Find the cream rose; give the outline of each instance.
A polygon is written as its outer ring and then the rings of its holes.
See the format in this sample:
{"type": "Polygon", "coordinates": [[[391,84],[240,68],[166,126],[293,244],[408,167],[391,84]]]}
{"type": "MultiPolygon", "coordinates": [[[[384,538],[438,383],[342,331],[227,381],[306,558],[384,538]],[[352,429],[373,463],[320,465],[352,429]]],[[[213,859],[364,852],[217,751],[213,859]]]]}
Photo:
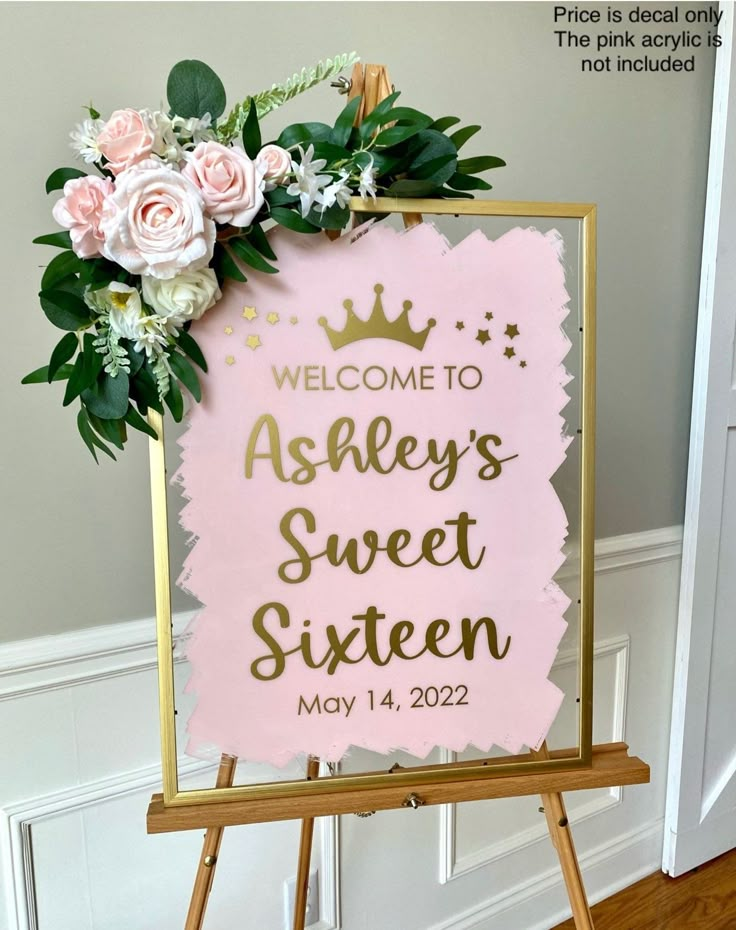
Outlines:
{"type": "Polygon", "coordinates": [[[261,149],[255,159],[256,168],[260,173],[265,182],[265,190],[273,190],[280,181],[284,180],[291,170],[291,156],[286,150],[275,144],[268,144],[261,149]]]}
{"type": "Polygon", "coordinates": [[[200,192],[188,179],[174,169],[154,160],[148,160],[120,174],[116,180],[114,193],[105,200],[100,226],[104,239],[103,254],[133,274],[146,274],[163,279],[172,278],[184,270],[198,270],[208,265],[213,253],[216,231],[214,222],[204,215],[204,205],[200,192]]]}
{"type": "Polygon", "coordinates": [[[150,156],[156,139],[156,134],[145,114],[132,109],[116,110],[104,125],[97,137],[97,148],[108,161],[108,167],[116,175],[133,165],[150,156]]]}
{"type": "Polygon", "coordinates": [[[264,199],[260,184],[260,178],[254,163],[241,149],[226,146],[214,141],[200,142],[187,157],[187,163],[183,169],[183,175],[200,189],[205,202],[207,213],[219,223],[244,227],[250,224],[262,206],[264,199]]]}
{"type": "Polygon", "coordinates": [[[69,230],[73,249],[76,255],[83,259],[88,259],[101,255],[104,237],[99,227],[104,202],[114,191],[113,183],[109,179],[90,176],[67,180],[64,185],[63,196],[54,206],[52,212],[55,220],[63,227],[69,230]]]}
{"type": "Polygon", "coordinates": [[[145,275],[141,279],[143,298],[160,316],[166,318],[167,324],[177,329],[189,320],[197,320],[222,297],[214,271],[208,267],[199,271],[187,271],[165,280],[145,275]]]}

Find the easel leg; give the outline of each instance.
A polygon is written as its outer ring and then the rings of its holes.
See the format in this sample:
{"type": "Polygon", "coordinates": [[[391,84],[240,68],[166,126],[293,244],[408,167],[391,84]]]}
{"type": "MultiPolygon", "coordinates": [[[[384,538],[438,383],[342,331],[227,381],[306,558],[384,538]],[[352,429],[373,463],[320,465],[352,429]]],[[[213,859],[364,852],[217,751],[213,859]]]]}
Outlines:
{"type": "MultiPolygon", "coordinates": [[[[195,881],[184,930],[201,930],[203,924],[207,902],[211,889],[224,827],[213,827],[206,830],[202,853],[197,870],[195,881]]],[[[232,787],[237,761],[234,756],[222,755],[216,782],[216,788],[232,787]]]]}
{"type": "MultiPolygon", "coordinates": [[[[541,795],[542,802],[550,836],[558,855],[571,907],[576,930],[595,930],[585,890],[562,795],[558,793],[541,795]]],[[[532,754],[540,759],[548,759],[549,755],[545,742],[538,752],[532,754]]]]}
{"type": "MultiPolygon", "coordinates": [[[[305,926],[311,855],[314,826],[314,818],[304,818],[302,822],[296,882],[296,889],[294,913],[294,930],[304,930],[305,926]]],[[[307,780],[317,778],[319,768],[319,759],[315,757],[310,757],[307,766],[307,780]]]]}

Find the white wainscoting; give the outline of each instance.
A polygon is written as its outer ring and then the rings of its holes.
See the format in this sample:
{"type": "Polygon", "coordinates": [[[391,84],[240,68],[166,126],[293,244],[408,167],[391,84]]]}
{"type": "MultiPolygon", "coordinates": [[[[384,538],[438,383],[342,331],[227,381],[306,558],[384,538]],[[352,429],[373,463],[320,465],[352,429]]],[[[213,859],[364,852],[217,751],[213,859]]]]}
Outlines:
{"type": "MultiPolygon", "coordinates": [[[[145,832],[145,811],[151,793],[159,788],[154,622],[148,619],[0,645],[0,730],[4,749],[0,762],[0,929],[17,930],[182,930],[202,832],[148,837],[145,832]]],[[[545,930],[570,913],[536,797],[419,810],[388,812],[369,818],[324,818],[316,831],[314,865],[320,870],[321,930],[545,930]]],[[[579,793],[567,801],[590,898],[596,901],[658,868],[660,860],[681,535],[677,527],[599,541],[596,547],[596,741],[625,740],[652,765],[652,785],[579,793]]],[[[205,928],[230,926],[253,930],[280,930],[283,926],[283,881],[294,874],[299,824],[288,822],[227,829],[205,928]]],[[[215,777],[211,764],[183,761],[184,783],[208,784],[215,777]]],[[[574,676],[574,654],[562,651],[552,673],[565,688],[574,676]]],[[[174,631],[181,636],[192,615],[177,616],[174,631]]]]}

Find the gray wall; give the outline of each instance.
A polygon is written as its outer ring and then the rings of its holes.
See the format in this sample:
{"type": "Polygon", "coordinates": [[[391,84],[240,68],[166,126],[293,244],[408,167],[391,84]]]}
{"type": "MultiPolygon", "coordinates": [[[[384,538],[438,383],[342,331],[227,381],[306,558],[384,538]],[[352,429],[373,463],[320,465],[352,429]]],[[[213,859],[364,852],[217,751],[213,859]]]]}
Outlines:
{"type": "MultiPolygon", "coordinates": [[[[121,106],[157,106],[163,97],[168,68],[181,57],[204,58],[220,73],[233,101],[323,57],[355,48],[365,61],[386,62],[406,104],[482,124],[485,130],[468,145],[467,154],[503,154],[510,166],[494,174],[495,195],[500,199],[597,201],[600,210],[599,273],[598,537],[679,524],[683,512],[693,351],[712,86],[713,52],[700,51],[695,75],[581,75],[575,54],[554,48],[551,3],[4,3],[0,8],[0,53],[4,102],[2,266],[4,320],[0,396],[3,411],[2,504],[3,526],[2,577],[4,592],[0,641],[148,616],[153,613],[146,440],[135,436],[119,462],[95,466],[76,434],[73,409],[61,410],[62,387],[20,387],[22,374],[45,363],[57,337],[36,304],[42,265],[52,253],[30,243],[32,237],[55,229],[42,183],[53,168],[71,162],[66,136],[91,98],[104,115],[121,106]]],[[[268,119],[274,136],[284,122],[335,117],[339,104],[334,92],[322,86],[268,119]]],[[[177,591],[174,606],[190,606],[177,591]]]]}

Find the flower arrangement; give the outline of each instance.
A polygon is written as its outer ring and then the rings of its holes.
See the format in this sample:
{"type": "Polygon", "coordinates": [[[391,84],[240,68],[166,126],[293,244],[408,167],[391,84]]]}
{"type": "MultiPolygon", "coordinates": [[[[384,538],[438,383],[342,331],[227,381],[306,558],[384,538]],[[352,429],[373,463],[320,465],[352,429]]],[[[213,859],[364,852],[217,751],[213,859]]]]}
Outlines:
{"type": "Polygon", "coordinates": [[[495,155],[461,159],[457,150],[481,128],[471,125],[448,133],[460,120],[453,116],[434,119],[413,108],[395,105],[399,92],[390,94],[355,127],[360,98],[349,101],[332,126],[314,121],[289,125],[274,141],[263,144],[260,120],[283,102],[355,63],[355,55],[342,55],[296,74],[283,84],[245,99],[224,118],[226,92],[219,77],[204,63],[189,59],[174,66],[167,81],[168,112],[128,109],[114,111],[106,120],[90,105],[89,116],[71,133],[72,147],[89,171],[62,167],[49,175],[46,192],[63,191],[51,213],[63,230],[36,238],[33,242],[62,249],[45,267],[39,296],[41,308],[51,323],[66,332],[53,350],[49,364],[29,374],[22,383],[66,381],[63,406],[79,401],[77,427],[96,462],[98,450],[114,459],[110,445],[123,449],[129,426],[157,438],[146,417],[149,408],[163,414],[165,406],[178,422],[184,413],[183,386],[197,402],[202,396],[196,368],[206,371],[206,360],[188,329],[219,300],[226,278],[246,282],[246,268],[274,274],[276,258],[263,227],[277,224],[304,235],[345,228],[349,224],[351,196],[468,197],[491,186],[476,174],[505,164],[495,155]]]}

